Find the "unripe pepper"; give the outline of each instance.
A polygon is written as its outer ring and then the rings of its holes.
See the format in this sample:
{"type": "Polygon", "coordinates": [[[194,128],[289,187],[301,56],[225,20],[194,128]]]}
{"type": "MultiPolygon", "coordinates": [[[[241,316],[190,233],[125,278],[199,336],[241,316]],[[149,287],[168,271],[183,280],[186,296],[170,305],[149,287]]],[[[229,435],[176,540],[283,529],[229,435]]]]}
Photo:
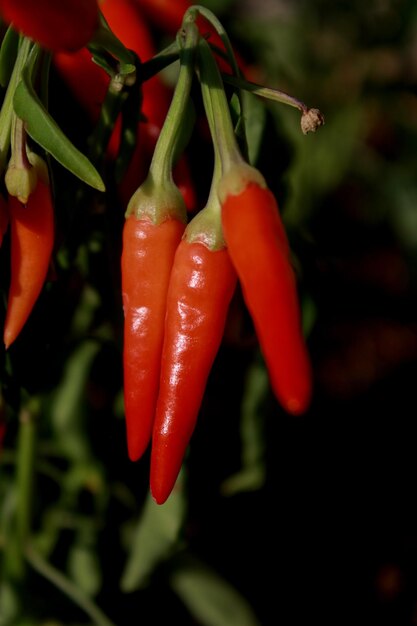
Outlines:
{"type": "Polygon", "coordinates": [[[310,361],[301,329],[300,313],[295,276],[289,257],[289,249],[275,198],[258,171],[244,163],[232,167],[220,182],[219,193],[222,209],[222,221],[224,234],[232,260],[238,274],[246,304],[252,317],[269,373],[273,390],[286,411],[296,415],[303,413],[308,407],[311,398],[312,382],[310,361]]]}
{"type": "Polygon", "coordinates": [[[42,46],[52,51],[64,50],[69,51],[75,51],[86,45],[93,36],[99,24],[98,0],[36,0],[0,0],[0,14],[6,22],[12,23],[14,28],[37,42],[42,46]]]}
{"type": "Polygon", "coordinates": [[[38,179],[35,189],[30,195],[26,204],[22,204],[16,197],[10,195],[8,203],[11,232],[11,274],[3,339],[7,349],[17,337],[27,320],[43,287],[47,274],[54,242],[54,212],[51,191],[44,161],[41,166],[37,165],[38,179]]]}
{"type": "Polygon", "coordinates": [[[160,386],[153,429],[150,483],[152,495],[158,504],[162,504],[169,496],[177,478],[187,446],[194,430],[209,374],[220,345],[224,330],[228,308],[236,285],[236,274],[224,244],[211,236],[204,227],[200,231],[193,222],[197,219],[201,223],[204,217],[204,211],[198,214],[187,227],[186,234],[176,252],[169,285],[166,308],[165,331],[161,363],[160,386]]]}

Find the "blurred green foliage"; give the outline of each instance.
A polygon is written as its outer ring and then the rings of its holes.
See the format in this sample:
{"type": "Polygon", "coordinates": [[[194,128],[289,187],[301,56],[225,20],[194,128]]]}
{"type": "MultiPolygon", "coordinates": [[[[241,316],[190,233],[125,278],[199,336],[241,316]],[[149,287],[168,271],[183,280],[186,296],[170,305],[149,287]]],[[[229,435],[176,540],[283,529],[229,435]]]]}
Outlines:
{"type": "MultiPolygon", "coordinates": [[[[317,386],[309,414],[296,420],[285,415],[272,396],[254,333],[239,292],[233,301],[223,344],[212,371],[196,430],[176,490],[166,504],[158,508],[148,496],[148,456],[133,465],[127,460],[123,419],[121,349],[122,321],[119,269],[123,212],[109,179],[106,197],[80,187],[69,174],[53,164],[58,224],[54,273],[19,340],[1,358],[1,382],[7,422],[6,444],[0,459],[0,626],[151,625],[168,622],[206,626],[298,626],[304,623],[414,625],[417,614],[417,522],[413,507],[416,468],[414,438],[417,368],[417,3],[412,0],[249,0],[203,3],[216,11],[258,82],[289,92],[324,113],[327,124],[315,134],[301,135],[298,111],[270,102],[249,102],[246,110],[250,158],[259,166],[278,199],[291,241],[317,386]],[[34,473],[32,484],[30,545],[23,556],[24,578],[15,568],[21,528],[15,528],[16,511],[25,505],[18,487],[30,459],[22,456],[18,421],[36,422],[34,473]]],[[[81,150],[91,129],[56,75],[51,75],[50,104],[55,117],[81,150]]],[[[212,155],[192,136],[188,152],[201,203],[208,188],[212,155]]],[[[5,302],[8,270],[8,239],[0,251],[0,282],[5,302]]],[[[154,37],[163,47],[167,36],[155,29],[154,37]]]]}

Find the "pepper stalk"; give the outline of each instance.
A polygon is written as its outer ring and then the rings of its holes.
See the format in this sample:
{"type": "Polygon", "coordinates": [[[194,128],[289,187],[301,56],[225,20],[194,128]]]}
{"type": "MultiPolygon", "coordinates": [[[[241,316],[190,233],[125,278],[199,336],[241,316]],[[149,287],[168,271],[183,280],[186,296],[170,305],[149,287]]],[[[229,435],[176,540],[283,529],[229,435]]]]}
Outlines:
{"type": "Polygon", "coordinates": [[[193,78],[194,60],[195,51],[199,38],[199,33],[195,23],[195,15],[189,13],[184,20],[183,26],[184,40],[182,44],[180,34],[178,38],[180,47],[180,69],[177,82],[169,109],[155,147],[147,178],[136,191],[129,202],[125,216],[135,215],[138,219],[148,217],[155,225],[170,217],[180,218],[182,222],[186,222],[186,210],[183,198],[178,188],[173,181],[172,171],[174,162],[177,155],[177,147],[180,140],[189,98],[193,78]]]}

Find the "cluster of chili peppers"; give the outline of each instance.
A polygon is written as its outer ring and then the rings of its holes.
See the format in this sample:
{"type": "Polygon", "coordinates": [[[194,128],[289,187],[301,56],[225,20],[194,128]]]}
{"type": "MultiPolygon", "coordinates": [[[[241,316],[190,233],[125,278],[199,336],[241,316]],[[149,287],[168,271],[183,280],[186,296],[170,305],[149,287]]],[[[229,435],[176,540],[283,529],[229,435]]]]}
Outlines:
{"type": "MultiPolygon", "coordinates": [[[[196,423],[207,380],[222,339],[229,306],[239,279],[247,308],[252,317],[276,397],[286,411],[297,416],[308,409],[312,391],[311,366],[301,327],[296,278],[291,261],[289,244],[275,199],[260,172],[249,164],[236,137],[224,83],[269,97],[273,91],[244,81],[225,30],[210,10],[186,2],[153,2],[149,0],[103,0],[98,7],[97,1],[69,0],[59,3],[43,0],[34,12],[28,0],[0,1],[0,15],[51,52],[53,65],[74,93],[94,125],[98,123],[111,79],[99,64],[91,62],[90,40],[98,35],[103,20],[124,46],[150,67],[156,55],[148,21],[155,20],[169,31],[177,32],[176,45],[166,52],[167,63],[179,58],[179,73],[173,94],[155,72],[142,83],[142,100],[131,161],[118,186],[121,202],[127,206],[123,235],[121,270],[124,328],[123,351],[125,409],[129,458],[137,461],[151,444],[150,488],[156,502],[165,503],[173,488],[196,423]],[[196,196],[184,150],[189,133],[192,82],[198,79],[214,150],[214,163],[211,187],[205,206],[190,219],[189,210],[196,211],[196,196]],[[62,19],[63,31],[56,33],[62,19]]],[[[14,114],[10,126],[11,156],[5,175],[8,201],[0,195],[0,242],[10,222],[11,240],[11,273],[4,334],[6,348],[16,339],[31,312],[46,279],[54,243],[54,211],[47,169],[43,160],[29,149],[24,121],[14,114]]],[[[324,123],[320,113],[277,91],[274,98],[300,108],[304,133],[324,123]]],[[[121,151],[122,115],[115,115],[106,150],[106,158],[114,162],[121,151]]]]}

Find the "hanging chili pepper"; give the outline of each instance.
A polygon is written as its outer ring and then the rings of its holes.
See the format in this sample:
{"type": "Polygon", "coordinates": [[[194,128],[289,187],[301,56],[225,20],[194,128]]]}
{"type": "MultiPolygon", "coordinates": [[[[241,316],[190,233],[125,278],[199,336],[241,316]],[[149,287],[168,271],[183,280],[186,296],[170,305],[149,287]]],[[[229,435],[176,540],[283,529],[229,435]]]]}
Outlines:
{"type": "Polygon", "coordinates": [[[193,73],[190,62],[198,35],[193,23],[190,23],[180,55],[181,67],[175,91],[165,123],[159,135],[148,176],[130,200],[126,214],[123,237],[123,248],[121,265],[123,302],[125,319],[123,359],[124,365],[124,394],[129,458],[136,460],[142,455],[150,440],[158,390],[161,352],[163,339],[166,297],[171,269],[175,252],[185,228],[186,210],[182,196],[172,179],[172,164],[191,86],[193,73]]]}
{"type": "Polygon", "coordinates": [[[236,274],[224,244],[217,236],[213,236],[207,228],[203,210],[190,223],[176,252],[167,297],[164,342],[162,351],[160,385],[153,430],[150,483],[152,495],[158,504],[165,502],[171,492],[179,472],[186,449],[195,427],[208,376],[219,348],[224,330],[228,308],[236,285],[236,274]]]}
{"type": "Polygon", "coordinates": [[[244,298],[253,320],[270,376],[273,390],[286,411],[296,415],[304,412],[310,403],[312,383],[310,362],[301,329],[300,314],[295,275],[290,261],[288,245],[275,198],[262,179],[260,173],[246,165],[235,165],[222,179],[219,190],[222,206],[222,224],[230,255],[241,282],[244,298]]]}
{"type": "MultiPolygon", "coordinates": [[[[47,275],[54,241],[54,213],[50,186],[46,173],[46,164],[42,162],[40,166],[36,166],[38,177],[36,187],[29,197],[26,204],[22,204],[17,197],[9,196],[8,206],[9,210],[11,233],[11,274],[3,339],[7,349],[20,333],[30,314],[41,291],[47,275]]],[[[38,156],[38,163],[41,161],[38,156]]]]}
{"type": "Polygon", "coordinates": [[[123,306],[124,314],[124,347],[123,354],[124,376],[124,394],[127,431],[128,451],[131,460],[138,460],[145,450],[150,440],[155,407],[159,383],[160,358],[162,347],[166,300],[169,278],[176,248],[181,240],[185,225],[182,219],[178,219],[173,215],[181,210],[181,202],[174,194],[171,203],[172,217],[168,217],[159,223],[155,223],[145,215],[139,218],[133,214],[127,217],[123,233],[123,249],[121,262],[123,306]]]}
{"type": "Polygon", "coordinates": [[[98,0],[39,0],[35,3],[31,0],[0,0],[0,14],[7,23],[12,23],[14,28],[37,42],[42,46],[53,51],[63,50],[72,51],[80,49],[91,39],[99,24],[98,0]]]}
{"type": "MultiPolygon", "coordinates": [[[[206,206],[192,219],[176,252],[167,295],[164,339],[161,361],[160,385],[152,437],[150,484],[152,495],[158,504],[165,502],[172,490],[179,472],[189,441],[194,430],[209,374],[222,339],[229,305],[236,285],[237,276],[226,248],[221,225],[221,207],[216,193],[222,170],[222,160],[216,143],[214,143],[214,167],[210,191],[206,206]]],[[[215,131],[214,115],[209,93],[210,89],[207,83],[202,82],[202,94],[210,129],[213,135],[215,131]]]]}
{"type": "Polygon", "coordinates": [[[222,163],[222,177],[218,186],[219,199],[222,206],[222,223],[225,241],[242,287],[243,295],[255,327],[270,376],[273,390],[287,412],[298,415],[306,410],[310,402],[312,390],[312,377],[310,361],[302,333],[296,279],[290,260],[288,242],[275,199],[260,172],[245,162],[238,147],[228,105],[219,71],[207,43],[201,39],[198,57],[202,82],[213,86],[208,92],[212,108],[213,138],[217,141],[222,163]]]}

